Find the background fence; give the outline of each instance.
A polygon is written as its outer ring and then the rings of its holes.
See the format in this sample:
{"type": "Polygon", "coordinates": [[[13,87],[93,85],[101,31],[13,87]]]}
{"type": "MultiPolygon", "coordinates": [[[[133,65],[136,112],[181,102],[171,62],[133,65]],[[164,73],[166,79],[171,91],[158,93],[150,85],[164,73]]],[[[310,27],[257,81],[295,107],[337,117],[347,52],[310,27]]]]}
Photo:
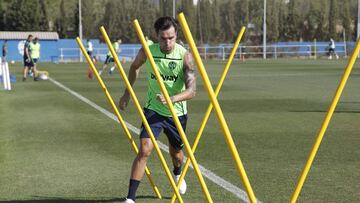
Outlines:
{"type": "MultiPolygon", "coordinates": [[[[321,58],[327,56],[328,42],[277,42],[279,43],[268,44],[266,48],[266,57],[275,59],[280,58],[287,58],[291,57],[298,58],[321,58]]],[[[40,41],[41,47],[41,56],[40,61],[65,62],[75,62],[84,60],[74,39],[62,39],[60,40],[44,40],[40,41]]],[[[225,60],[230,54],[233,44],[220,44],[216,46],[206,45],[197,47],[198,48],[202,58],[207,59],[225,60]]],[[[235,58],[236,59],[263,58],[263,46],[249,46],[242,43],[238,48],[235,58]]],[[[24,40],[9,40],[7,44],[9,52],[7,59],[9,61],[22,61],[23,48],[24,40]]],[[[119,58],[128,60],[133,60],[141,46],[140,44],[120,44],[121,51],[119,54],[119,58]]],[[[99,61],[104,61],[108,52],[107,46],[96,39],[92,40],[94,49],[93,54],[99,61]]],[[[340,57],[346,57],[354,47],[355,42],[336,42],[336,51],[340,57]]],[[[4,42],[0,39],[0,46],[2,46],[4,42]]]]}
{"type": "MultiPolygon", "coordinates": [[[[267,58],[271,58],[275,59],[280,58],[322,58],[328,56],[328,45],[323,43],[315,44],[299,45],[288,45],[284,44],[268,45],[266,48],[266,54],[267,58]]],[[[200,54],[203,59],[209,59],[226,60],[230,54],[233,45],[220,45],[218,46],[204,46],[198,47],[200,54]]],[[[263,57],[263,46],[248,46],[240,45],[237,51],[235,56],[235,60],[240,59],[259,58],[263,57]]],[[[78,48],[60,48],[60,62],[79,61],[81,60],[81,56],[78,48]]],[[[133,60],[140,48],[140,45],[133,47],[121,48],[121,52],[118,54],[119,58],[129,60],[133,60]]],[[[337,44],[336,49],[336,53],[341,57],[347,57],[348,53],[353,47],[354,43],[350,42],[345,44],[337,44]]],[[[93,55],[100,61],[104,61],[106,57],[108,50],[107,48],[94,48],[93,55]]]]}

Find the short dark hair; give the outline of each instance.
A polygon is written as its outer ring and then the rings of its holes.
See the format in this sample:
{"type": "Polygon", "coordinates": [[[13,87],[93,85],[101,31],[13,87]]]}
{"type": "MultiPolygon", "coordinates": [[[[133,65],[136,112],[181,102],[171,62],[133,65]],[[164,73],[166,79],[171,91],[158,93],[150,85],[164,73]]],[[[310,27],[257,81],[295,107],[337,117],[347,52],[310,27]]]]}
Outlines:
{"type": "Polygon", "coordinates": [[[174,28],[176,33],[177,31],[178,26],[177,19],[176,21],[173,17],[167,16],[163,17],[158,18],[154,24],[154,27],[157,34],[161,31],[169,29],[172,25],[174,28]]]}

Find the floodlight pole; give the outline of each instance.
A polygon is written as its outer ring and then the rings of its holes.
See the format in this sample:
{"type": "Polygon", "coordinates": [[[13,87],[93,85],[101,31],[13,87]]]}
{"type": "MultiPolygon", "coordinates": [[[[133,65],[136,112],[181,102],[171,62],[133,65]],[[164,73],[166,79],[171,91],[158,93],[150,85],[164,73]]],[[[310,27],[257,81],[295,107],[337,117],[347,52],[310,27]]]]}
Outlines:
{"type": "Polygon", "coordinates": [[[173,18],[177,17],[176,16],[176,0],[173,0],[173,18]]]}
{"type": "Polygon", "coordinates": [[[263,58],[266,59],[266,28],[267,30],[266,23],[266,0],[264,0],[264,4],[263,13],[264,17],[263,15],[263,58]]]}
{"type": "MultiPolygon", "coordinates": [[[[82,19],[81,4],[81,0],[78,1],[78,2],[79,22],[79,37],[81,41],[83,40],[82,27],[82,19]]],[[[80,62],[82,62],[83,61],[81,49],[80,51],[80,62]]]]}

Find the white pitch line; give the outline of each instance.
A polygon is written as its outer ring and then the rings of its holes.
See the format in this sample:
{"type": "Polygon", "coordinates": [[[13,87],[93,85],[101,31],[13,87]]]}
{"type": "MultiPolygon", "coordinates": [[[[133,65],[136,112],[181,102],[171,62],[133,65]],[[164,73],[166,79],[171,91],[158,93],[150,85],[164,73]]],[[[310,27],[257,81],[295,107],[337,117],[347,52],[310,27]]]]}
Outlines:
{"type": "MultiPolygon", "coordinates": [[[[199,164],[198,164],[202,174],[207,178],[216,184],[235,195],[237,197],[245,202],[250,203],[246,192],[238,187],[220,177],[208,169],[199,164]]],[[[85,97],[65,86],[59,82],[50,77],[49,76],[49,80],[56,85],[87,104],[99,111],[113,120],[119,123],[119,122],[116,116],[112,113],[101,107],[85,97]]],[[[129,129],[130,130],[137,134],[140,134],[140,129],[125,121],[125,123],[129,129]]],[[[168,146],[159,141],[158,140],[159,147],[164,151],[168,153],[169,153],[168,146]]],[[[261,203],[260,199],[257,203],[261,203]]],[[[191,164],[190,166],[192,168],[193,168],[191,164]]],[[[184,163],[186,160],[185,158],[184,163]]]]}

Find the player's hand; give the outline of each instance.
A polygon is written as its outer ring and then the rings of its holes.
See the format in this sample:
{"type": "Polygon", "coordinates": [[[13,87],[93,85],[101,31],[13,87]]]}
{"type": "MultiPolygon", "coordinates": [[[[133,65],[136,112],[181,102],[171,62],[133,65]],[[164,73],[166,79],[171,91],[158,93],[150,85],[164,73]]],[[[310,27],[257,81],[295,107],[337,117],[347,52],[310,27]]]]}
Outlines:
{"type": "Polygon", "coordinates": [[[124,94],[120,99],[119,102],[119,107],[121,110],[125,110],[125,109],[127,106],[129,102],[130,98],[129,94],[125,93],[124,94]]]}
{"type": "Polygon", "coordinates": [[[25,60],[28,64],[30,61],[30,59],[28,58],[25,60]]]}
{"type": "MultiPolygon", "coordinates": [[[[161,102],[165,105],[167,105],[167,103],[165,97],[161,94],[157,94],[156,97],[157,100],[161,102]]],[[[171,100],[173,99],[171,98],[170,98],[171,100]]]]}

